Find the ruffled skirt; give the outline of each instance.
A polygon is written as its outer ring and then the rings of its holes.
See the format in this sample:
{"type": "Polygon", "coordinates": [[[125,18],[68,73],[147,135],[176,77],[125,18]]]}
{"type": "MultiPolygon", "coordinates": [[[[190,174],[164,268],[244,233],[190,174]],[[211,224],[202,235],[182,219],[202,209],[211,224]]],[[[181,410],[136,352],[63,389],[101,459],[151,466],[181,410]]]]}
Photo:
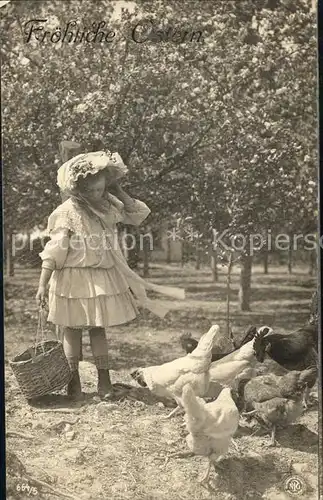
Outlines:
{"type": "Polygon", "coordinates": [[[114,266],[108,269],[98,268],[66,268],[54,271],[50,280],[49,301],[49,311],[48,320],[56,325],[76,328],[99,327],[105,328],[126,323],[137,317],[138,311],[134,298],[124,277],[114,266]]]}

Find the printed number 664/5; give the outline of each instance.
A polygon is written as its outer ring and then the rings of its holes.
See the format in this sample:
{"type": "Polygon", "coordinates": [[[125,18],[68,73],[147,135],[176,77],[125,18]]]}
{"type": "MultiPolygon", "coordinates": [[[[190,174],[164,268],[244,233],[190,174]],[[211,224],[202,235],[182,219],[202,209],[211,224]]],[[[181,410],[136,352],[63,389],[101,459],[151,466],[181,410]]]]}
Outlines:
{"type": "Polygon", "coordinates": [[[20,484],[17,484],[16,488],[17,492],[25,492],[29,495],[34,495],[35,497],[38,493],[38,491],[36,487],[32,487],[28,485],[30,484],[24,483],[20,484]]]}

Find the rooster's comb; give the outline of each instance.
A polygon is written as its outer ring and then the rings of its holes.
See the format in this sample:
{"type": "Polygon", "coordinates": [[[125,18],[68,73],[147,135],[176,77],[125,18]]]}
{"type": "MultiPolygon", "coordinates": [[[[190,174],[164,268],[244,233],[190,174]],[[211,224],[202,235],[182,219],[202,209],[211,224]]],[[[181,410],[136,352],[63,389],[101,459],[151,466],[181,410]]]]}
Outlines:
{"type": "Polygon", "coordinates": [[[269,327],[265,325],[261,327],[260,327],[258,331],[260,335],[266,336],[273,333],[273,332],[272,328],[269,327]]]}

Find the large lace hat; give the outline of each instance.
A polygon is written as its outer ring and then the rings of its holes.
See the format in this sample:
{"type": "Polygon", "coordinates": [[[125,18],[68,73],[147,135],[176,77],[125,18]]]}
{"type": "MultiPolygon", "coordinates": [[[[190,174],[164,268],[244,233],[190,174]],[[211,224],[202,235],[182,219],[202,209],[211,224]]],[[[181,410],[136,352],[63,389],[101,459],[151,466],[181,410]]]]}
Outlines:
{"type": "Polygon", "coordinates": [[[79,177],[85,177],[90,174],[94,174],[104,169],[108,169],[111,177],[111,181],[113,182],[118,180],[126,174],[128,170],[121,157],[117,152],[113,153],[109,151],[98,151],[96,152],[92,152],[79,154],[67,161],[58,169],[57,180],[57,184],[62,191],[73,191],[79,177]]]}

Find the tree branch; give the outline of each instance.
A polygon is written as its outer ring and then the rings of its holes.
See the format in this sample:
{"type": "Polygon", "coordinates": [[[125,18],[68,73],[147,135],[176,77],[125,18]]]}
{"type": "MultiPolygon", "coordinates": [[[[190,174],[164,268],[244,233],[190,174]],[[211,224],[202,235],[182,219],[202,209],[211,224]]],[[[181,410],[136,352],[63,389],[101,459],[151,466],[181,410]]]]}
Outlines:
{"type": "MultiPolygon", "coordinates": [[[[257,67],[255,71],[245,77],[238,78],[230,88],[225,89],[223,85],[218,81],[213,72],[204,64],[208,61],[204,61],[201,59],[196,60],[192,60],[186,61],[189,63],[201,72],[202,70],[211,77],[213,81],[214,81],[222,88],[223,92],[228,93],[232,93],[239,85],[243,83],[247,83],[253,79],[260,67],[257,67]],[[201,62],[203,64],[197,64],[201,62]]],[[[288,58],[293,54],[298,52],[301,50],[306,51],[312,50],[312,47],[299,47],[291,52],[284,54],[277,59],[276,58],[275,64],[284,60],[288,58]]]]}
{"type": "MultiPolygon", "coordinates": [[[[200,136],[195,139],[192,143],[184,152],[180,153],[176,153],[164,159],[172,164],[162,169],[157,175],[150,179],[149,183],[154,183],[170,173],[180,169],[183,165],[177,163],[184,159],[190,152],[197,149],[202,146],[201,142],[207,133],[212,129],[213,122],[206,127],[200,136]]],[[[135,188],[140,185],[136,183],[130,187],[135,188]]],[[[224,123],[220,128],[219,133],[224,127],[224,123]]]]}
{"type": "MultiPolygon", "coordinates": [[[[147,110],[150,110],[150,114],[155,113],[160,101],[156,100],[153,112],[148,102],[147,105],[144,111],[140,117],[137,128],[138,132],[135,137],[133,141],[133,143],[130,150],[127,155],[127,161],[128,161],[140,136],[141,136],[141,132],[139,128],[145,118],[146,118],[147,114],[146,115],[147,110]]],[[[164,109],[165,109],[168,104],[169,103],[172,96],[176,91],[176,86],[173,86],[170,91],[167,95],[167,101],[163,103],[164,109]]]]}
{"type": "Polygon", "coordinates": [[[146,112],[148,108],[149,110],[149,104],[147,104],[137,123],[137,127],[136,127],[138,132],[133,139],[132,145],[131,146],[125,158],[125,162],[127,163],[129,161],[130,157],[134,150],[139,138],[141,137],[141,130],[140,128],[143,122],[145,117],[146,117],[146,112]]]}
{"type": "MultiPolygon", "coordinates": [[[[28,59],[31,63],[39,69],[42,69],[42,65],[41,65],[33,59],[28,55],[24,54],[24,57],[28,59]]],[[[10,49],[9,52],[14,55],[18,58],[20,57],[20,54],[13,49],[10,49]]],[[[1,53],[4,55],[6,55],[9,53],[5,49],[1,49],[1,53]]]]}
{"type": "Polygon", "coordinates": [[[152,180],[153,182],[158,181],[163,177],[176,169],[180,168],[180,166],[175,166],[177,161],[181,161],[192,151],[197,148],[204,138],[206,134],[210,131],[214,124],[211,122],[203,131],[192,143],[184,152],[180,153],[176,153],[166,158],[165,162],[170,162],[171,164],[161,170],[152,180]]]}
{"type": "MultiPolygon", "coordinates": [[[[131,86],[130,82],[126,87],[126,89],[122,96],[118,99],[114,106],[114,107],[112,115],[114,115],[116,110],[119,109],[118,115],[116,121],[116,127],[120,121],[120,117],[121,111],[124,101],[131,86]]],[[[124,76],[126,59],[129,53],[129,40],[128,37],[125,41],[125,49],[122,60],[121,65],[120,76],[120,80],[118,81],[122,81],[124,76]]]]}

